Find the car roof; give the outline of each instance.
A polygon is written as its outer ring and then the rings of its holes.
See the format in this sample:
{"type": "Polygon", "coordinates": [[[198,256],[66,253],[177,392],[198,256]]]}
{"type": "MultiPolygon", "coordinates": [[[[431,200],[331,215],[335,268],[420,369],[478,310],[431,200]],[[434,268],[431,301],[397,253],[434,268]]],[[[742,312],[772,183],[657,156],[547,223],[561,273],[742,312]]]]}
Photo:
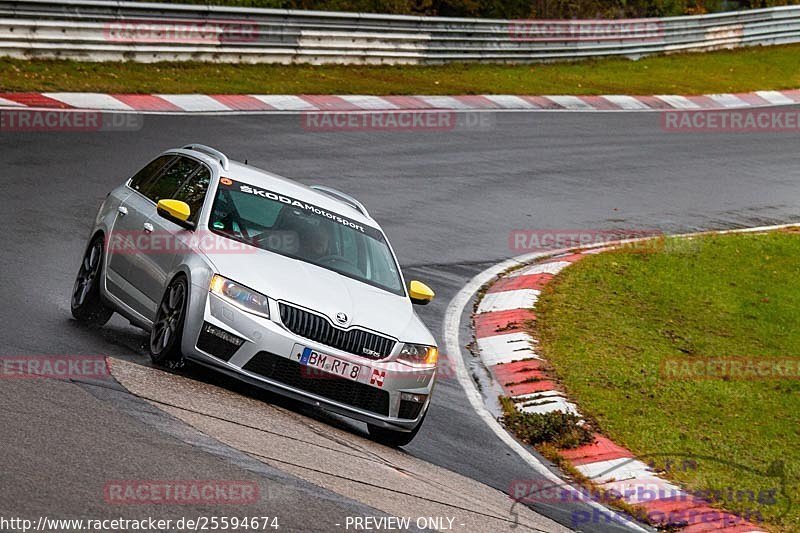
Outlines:
{"type": "Polygon", "coordinates": [[[377,228],[379,224],[367,213],[363,212],[353,205],[341,199],[293,180],[244,163],[233,160],[226,160],[225,169],[220,161],[204,152],[188,149],[175,149],[168,152],[185,154],[200,159],[217,169],[220,177],[226,177],[281,194],[314,204],[319,207],[377,228]]]}

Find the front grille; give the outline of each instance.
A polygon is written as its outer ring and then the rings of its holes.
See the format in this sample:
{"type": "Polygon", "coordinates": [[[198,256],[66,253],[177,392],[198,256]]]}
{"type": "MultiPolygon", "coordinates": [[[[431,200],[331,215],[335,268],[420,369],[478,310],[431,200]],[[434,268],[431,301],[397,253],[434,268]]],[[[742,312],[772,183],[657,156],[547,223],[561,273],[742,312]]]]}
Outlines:
{"type": "Polygon", "coordinates": [[[205,352],[225,361],[229,361],[244,342],[241,338],[211,324],[205,321],[197,342],[196,347],[205,352]]]}
{"type": "Polygon", "coordinates": [[[408,419],[412,420],[417,418],[424,404],[420,402],[416,402],[405,400],[401,400],[400,405],[398,417],[404,419],[408,419]]]}
{"type": "Polygon", "coordinates": [[[243,368],[245,370],[287,385],[334,401],[388,417],[390,397],[388,392],[360,383],[333,376],[327,373],[309,372],[309,368],[294,361],[266,352],[258,352],[243,368]]]}
{"type": "Polygon", "coordinates": [[[281,302],[279,306],[282,322],[289,330],[298,335],[335,348],[350,353],[375,360],[387,357],[395,346],[395,340],[359,329],[342,330],[334,326],[324,317],[281,302]]]}

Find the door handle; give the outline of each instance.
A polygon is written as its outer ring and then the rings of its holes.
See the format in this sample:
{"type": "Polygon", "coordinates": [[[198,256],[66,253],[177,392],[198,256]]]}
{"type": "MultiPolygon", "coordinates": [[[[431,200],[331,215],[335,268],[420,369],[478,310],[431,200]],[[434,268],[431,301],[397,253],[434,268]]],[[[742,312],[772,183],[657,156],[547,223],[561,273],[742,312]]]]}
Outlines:
{"type": "Polygon", "coordinates": [[[124,216],[128,214],[128,209],[124,206],[119,206],[118,208],[118,212],[120,216],[124,216]]]}
{"type": "Polygon", "coordinates": [[[148,222],[146,223],[144,223],[143,227],[145,232],[149,233],[153,232],[154,228],[152,224],[148,222]]]}

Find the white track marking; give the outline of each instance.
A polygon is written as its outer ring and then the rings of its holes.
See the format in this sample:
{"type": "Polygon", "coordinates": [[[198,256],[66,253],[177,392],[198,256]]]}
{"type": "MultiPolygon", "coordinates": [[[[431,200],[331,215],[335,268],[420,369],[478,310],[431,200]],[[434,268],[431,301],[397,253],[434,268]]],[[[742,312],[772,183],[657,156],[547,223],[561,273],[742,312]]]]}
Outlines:
{"type": "Polygon", "coordinates": [[[727,108],[752,107],[749,103],[732,94],[726,93],[721,94],[711,94],[707,95],[716,102],[727,108]]]}
{"type": "Polygon", "coordinates": [[[79,109],[105,110],[128,111],[135,111],[133,108],[111,96],[106,94],[96,93],[43,93],[43,96],[57,100],[79,109]]]}
{"type": "Polygon", "coordinates": [[[756,94],[771,104],[778,105],[792,105],[796,102],[784,94],[778,91],[756,91],[756,94]]]}
{"type": "Polygon", "coordinates": [[[756,94],[770,103],[776,105],[790,105],[795,103],[795,101],[778,91],[756,91],[755,95],[756,94]]]}
{"type": "Polygon", "coordinates": [[[603,98],[625,110],[635,110],[648,109],[651,107],[632,96],[624,95],[602,95],[603,98]]]}
{"type": "Polygon", "coordinates": [[[554,95],[552,96],[544,96],[548,99],[559,105],[571,110],[594,110],[595,108],[577,96],[565,95],[554,95]]]}
{"type": "Polygon", "coordinates": [[[197,94],[186,94],[174,95],[158,94],[157,96],[186,111],[193,112],[230,111],[232,109],[207,95],[197,94]]]}
{"type": "Polygon", "coordinates": [[[541,399],[558,398],[565,398],[564,393],[560,391],[551,390],[553,391],[545,391],[514,396],[513,399],[519,402],[536,401],[541,399]]]}
{"type": "Polygon", "coordinates": [[[536,264],[520,269],[510,274],[508,277],[516,277],[526,275],[542,274],[543,273],[556,274],[566,267],[573,263],[566,261],[552,261],[554,262],[536,264]]]}
{"type": "Polygon", "coordinates": [[[309,111],[318,110],[318,108],[309,102],[297,96],[291,95],[250,95],[279,110],[286,111],[309,111]]]}
{"type": "Polygon", "coordinates": [[[575,466],[582,474],[594,482],[603,483],[615,480],[617,481],[654,476],[654,472],[648,465],[641,461],[629,458],[619,458],[603,461],[601,461],[575,466]]]}
{"type": "Polygon", "coordinates": [[[677,109],[699,109],[702,107],[683,96],[677,95],[655,95],[655,97],[661,100],[671,106],[677,109]]]}
{"type": "Polygon", "coordinates": [[[540,291],[533,289],[521,289],[515,290],[487,293],[481,301],[476,312],[480,313],[519,309],[525,309],[533,307],[539,297],[540,291]]]}
{"type": "Polygon", "coordinates": [[[530,402],[530,405],[520,404],[522,403],[517,404],[517,409],[523,412],[530,413],[536,413],[543,414],[556,411],[572,414],[580,417],[580,415],[575,404],[567,401],[563,398],[557,397],[553,397],[549,398],[544,398],[530,402]]]}
{"type": "Polygon", "coordinates": [[[472,106],[451,96],[419,96],[420,99],[436,108],[444,109],[463,110],[474,110],[472,106]]]}
{"type": "Polygon", "coordinates": [[[505,334],[479,338],[477,340],[478,347],[481,353],[481,359],[486,366],[533,358],[538,358],[531,346],[532,338],[526,333],[519,332],[517,333],[505,334]]]}
{"type": "Polygon", "coordinates": [[[389,110],[398,109],[398,106],[385,99],[376,96],[358,95],[342,95],[340,98],[364,110],[389,110]]]}
{"type": "Polygon", "coordinates": [[[504,109],[539,109],[539,107],[528,101],[518,96],[510,95],[484,95],[485,98],[497,104],[504,109]]]}

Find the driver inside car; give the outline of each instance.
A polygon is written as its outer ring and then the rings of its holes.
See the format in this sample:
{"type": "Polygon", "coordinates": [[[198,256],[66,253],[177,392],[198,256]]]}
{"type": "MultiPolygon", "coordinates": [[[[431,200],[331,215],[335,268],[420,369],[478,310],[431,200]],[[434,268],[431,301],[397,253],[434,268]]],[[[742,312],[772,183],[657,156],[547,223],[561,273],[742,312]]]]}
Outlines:
{"type": "Polygon", "coordinates": [[[325,228],[308,229],[302,239],[303,253],[306,258],[313,261],[317,261],[332,254],[329,249],[330,239],[325,228]]]}

